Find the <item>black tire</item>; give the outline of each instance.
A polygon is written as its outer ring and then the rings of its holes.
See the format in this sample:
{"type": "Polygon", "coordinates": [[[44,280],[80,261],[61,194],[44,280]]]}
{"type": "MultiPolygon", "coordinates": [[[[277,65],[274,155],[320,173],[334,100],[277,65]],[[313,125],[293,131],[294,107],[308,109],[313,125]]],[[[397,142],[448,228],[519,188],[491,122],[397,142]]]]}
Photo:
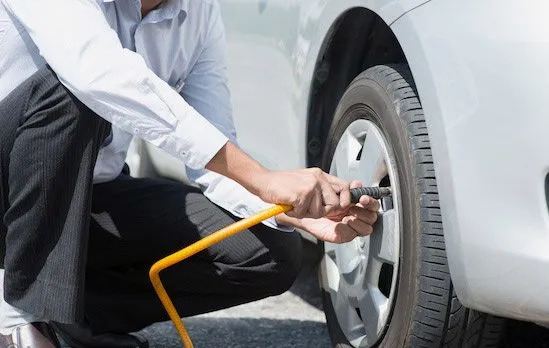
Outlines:
{"type": "MultiPolygon", "coordinates": [[[[375,346],[390,347],[496,347],[502,335],[503,320],[467,309],[461,305],[454,292],[447,263],[438,194],[428,132],[422,109],[409,68],[404,64],[387,66],[375,66],[360,74],[350,85],[340,101],[330,128],[322,164],[325,170],[329,169],[332,157],[342,132],[356,119],[363,118],[373,122],[379,127],[386,138],[396,162],[400,190],[402,218],[401,250],[397,294],[389,321],[383,336],[375,346]]],[[[328,292],[323,288],[323,297],[328,328],[334,347],[351,347],[339,325],[328,292]]]]}

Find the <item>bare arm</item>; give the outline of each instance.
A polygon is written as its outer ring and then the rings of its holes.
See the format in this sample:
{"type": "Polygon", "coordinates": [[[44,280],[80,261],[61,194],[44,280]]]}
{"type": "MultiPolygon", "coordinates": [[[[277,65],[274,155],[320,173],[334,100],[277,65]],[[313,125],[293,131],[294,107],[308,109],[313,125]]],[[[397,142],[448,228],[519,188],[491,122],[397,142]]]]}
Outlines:
{"type": "Polygon", "coordinates": [[[231,143],[227,143],[212,159],[207,165],[206,168],[228,177],[239,183],[252,193],[269,203],[286,204],[292,205],[294,209],[288,213],[289,216],[318,218],[348,208],[350,201],[349,185],[345,182],[327,174],[317,168],[313,168],[289,171],[269,171],[231,143]]]}

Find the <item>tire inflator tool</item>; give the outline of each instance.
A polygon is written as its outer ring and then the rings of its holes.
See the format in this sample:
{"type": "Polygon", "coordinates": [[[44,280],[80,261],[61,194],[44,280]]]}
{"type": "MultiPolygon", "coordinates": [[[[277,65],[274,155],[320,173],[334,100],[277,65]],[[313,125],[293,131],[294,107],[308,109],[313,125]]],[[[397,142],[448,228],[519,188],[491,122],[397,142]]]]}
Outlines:
{"type": "MultiPolygon", "coordinates": [[[[194,347],[189,335],[182,321],[166,291],[160,279],[159,273],[163,270],[190,257],[195,254],[235,234],[260,223],[265,220],[277,215],[291,210],[293,206],[287,205],[277,205],[234,223],[186,247],[181,250],[166,257],[153,264],[149,272],[150,279],[155,290],[179,334],[185,348],[190,348],[194,347]]],[[[353,203],[357,203],[362,195],[367,195],[375,199],[379,199],[391,195],[392,191],[390,187],[361,187],[350,190],[353,203]]]]}

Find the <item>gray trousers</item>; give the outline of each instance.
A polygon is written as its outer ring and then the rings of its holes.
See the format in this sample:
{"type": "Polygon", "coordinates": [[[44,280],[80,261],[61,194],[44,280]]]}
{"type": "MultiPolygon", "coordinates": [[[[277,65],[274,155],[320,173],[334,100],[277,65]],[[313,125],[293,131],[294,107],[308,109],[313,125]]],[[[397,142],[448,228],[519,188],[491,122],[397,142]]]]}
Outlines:
{"type": "MultiPolygon", "coordinates": [[[[132,178],[126,173],[109,183],[92,186],[92,174],[99,148],[110,131],[110,125],[95,114],[70,94],[48,67],[44,67],[0,102],[0,218],[0,255],[5,271],[4,296],[9,303],[27,312],[61,323],[78,323],[91,327],[94,333],[134,331],[167,317],[148,280],[148,268],[157,260],[237,220],[234,216],[213,204],[194,188],[166,180],[132,178]]],[[[164,272],[162,278],[181,315],[193,315],[255,300],[286,291],[295,279],[301,264],[301,242],[298,234],[281,232],[260,225],[229,239],[164,272]]]]}

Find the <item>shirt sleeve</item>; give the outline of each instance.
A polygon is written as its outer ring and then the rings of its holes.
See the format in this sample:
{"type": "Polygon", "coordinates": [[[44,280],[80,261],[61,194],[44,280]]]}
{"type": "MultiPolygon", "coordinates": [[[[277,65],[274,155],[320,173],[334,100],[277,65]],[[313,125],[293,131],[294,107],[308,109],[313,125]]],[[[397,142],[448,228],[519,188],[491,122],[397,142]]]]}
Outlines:
{"type": "MultiPolygon", "coordinates": [[[[227,62],[225,33],[218,6],[214,4],[210,30],[205,40],[200,56],[185,81],[181,93],[183,97],[211,123],[224,134],[232,143],[237,144],[237,138],[233,120],[227,76],[227,62]]],[[[187,174],[190,179],[199,185],[206,196],[213,202],[238,217],[246,217],[272,206],[251,193],[233,180],[208,170],[187,168],[187,174]]],[[[293,231],[294,229],[277,224],[275,218],[264,221],[264,225],[285,231],[293,231]]]]}
{"type": "Polygon", "coordinates": [[[203,168],[227,141],[227,137],[206,120],[175,91],[146,66],[145,62],[139,54],[123,48],[115,31],[110,28],[96,0],[0,0],[15,19],[23,25],[47,62],[56,73],[61,81],[76,97],[97,114],[121,129],[143,139],[164,150],[182,161],[191,168],[203,168]]]}

